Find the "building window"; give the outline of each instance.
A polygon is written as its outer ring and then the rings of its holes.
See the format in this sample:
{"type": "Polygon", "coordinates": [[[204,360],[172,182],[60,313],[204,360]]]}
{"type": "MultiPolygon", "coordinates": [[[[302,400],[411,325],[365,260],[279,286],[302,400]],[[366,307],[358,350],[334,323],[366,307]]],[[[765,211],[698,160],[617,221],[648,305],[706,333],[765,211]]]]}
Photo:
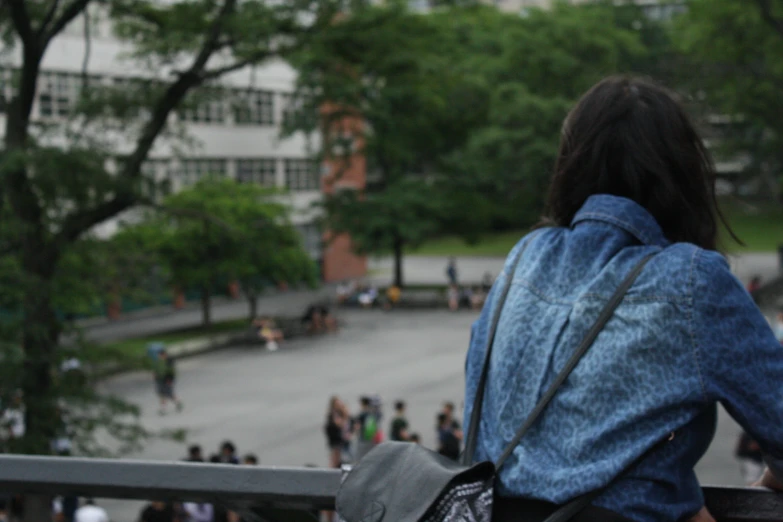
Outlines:
{"type": "Polygon", "coordinates": [[[197,123],[225,123],[226,119],[225,104],[220,92],[205,90],[195,93],[196,98],[205,98],[201,100],[193,100],[182,109],[179,113],[181,121],[197,123]]]}
{"type": "Polygon", "coordinates": [[[318,259],[321,257],[322,245],[322,234],[317,224],[308,224],[306,225],[301,225],[296,227],[301,237],[303,249],[309,254],[312,259],[318,259]]]}
{"type": "Polygon", "coordinates": [[[314,161],[307,159],[286,159],[284,164],[286,187],[292,191],[299,191],[320,190],[320,178],[314,161]]]}
{"type": "Polygon", "coordinates": [[[276,179],[276,159],[263,158],[261,159],[243,159],[237,160],[237,181],[245,183],[254,183],[274,188],[277,184],[276,179]]]}
{"type": "Polygon", "coordinates": [[[270,91],[254,90],[246,90],[244,91],[235,91],[234,112],[235,123],[239,124],[274,125],[274,93],[270,91]]]}
{"type": "Polygon", "coordinates": [[[155,200],[170,193],[169,165],[169,159],[148,159],[142,163],[141,170],[143,176],[142,181],[144,194],[151,199],[155,200]]]}
{"type": "Polygon", "coordinates": [[[182,186],[192,185],[210,176],[218,177],[222,177],[226,175],[226,159],[187,159],[181,161],[181,166],[180,170],[182,186]]]}
{"type": "Polygon", "coordinates": [[[52,117],[64,117],[68,116],[76,99],[78,85],[77,81],[81,78],[77,75],[62,73],[42,72],[39,81],[38,104],[40,116],[47,118],[52,117]]]}

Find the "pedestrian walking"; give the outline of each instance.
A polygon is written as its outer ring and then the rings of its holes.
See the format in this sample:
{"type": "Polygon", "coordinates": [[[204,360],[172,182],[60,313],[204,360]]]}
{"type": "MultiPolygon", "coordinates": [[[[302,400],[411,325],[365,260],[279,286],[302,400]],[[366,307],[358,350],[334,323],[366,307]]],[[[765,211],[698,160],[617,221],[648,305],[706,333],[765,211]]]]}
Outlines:
{"type": "Polygon", "coordinates": [[[458,273],[456,263],[456,259],[452,256],[447,263],[446,272],[448,282],[450,286],[458,286],[458,273]]]}
{"type": "Polygon", "coordinates": [[[389,433],[390,435],[390,440],[395,441],[408,441],[410,440],[408,432],[409,424],[406,415],[406,403],[401,400],[395,401],[395,415],[391,422],[389,433]]]}
{"type": "Polygon", "coordinates": [[[329,453],[329,466],[332,468],[340,468],[343,461],[343,454],[346,442],[346,424],[351,423],[345,406],[337,396],[333,396],[330,400],[326,418],[326,423],[324,427],[329,453]]]}
{"type": "Polygon", "coordinates": [[[154,369],[154,373],[156,389],[160,402],[159,414],[164,415],[166,412],[166,405],[169,401],[175,404],[177,411],[181,411],[183,406],[182,402],[177,397],[175,391],[175,385],[176,373],[174,360],[168,354],[165,349],[159,351],[157,360],[154,369]]]}
{"type": "Polygon", "coordinates": [[[356,454],[355,456],[357,462],[372,449],[376,445],[378,432],[379,432],[378,425],[379,420],[377,412],[373,406],[373,400],[368,396],[364,396],[360,398],[360,412],[356,418],[355,429],[357,435],[356,454]]]}

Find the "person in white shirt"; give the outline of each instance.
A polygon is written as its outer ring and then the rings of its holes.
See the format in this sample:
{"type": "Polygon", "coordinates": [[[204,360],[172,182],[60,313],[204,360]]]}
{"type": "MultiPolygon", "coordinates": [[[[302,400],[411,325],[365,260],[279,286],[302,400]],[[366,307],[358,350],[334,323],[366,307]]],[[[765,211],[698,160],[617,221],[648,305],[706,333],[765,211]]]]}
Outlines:
{"type": "Polygon", "coordinates": [[[214,518],[214,509],[211,504],[201,503],[185,503],[182,505],[186,515],[185,522],[213,522],[214,518]]]}
{"type": "Polygon", "coordinates": [[[85,505],[76,510],[74,518],[74,522],[109,522],[109,518],[107,512],[102,508],[95,505],[93,499],[85,499],[85,505]]]}

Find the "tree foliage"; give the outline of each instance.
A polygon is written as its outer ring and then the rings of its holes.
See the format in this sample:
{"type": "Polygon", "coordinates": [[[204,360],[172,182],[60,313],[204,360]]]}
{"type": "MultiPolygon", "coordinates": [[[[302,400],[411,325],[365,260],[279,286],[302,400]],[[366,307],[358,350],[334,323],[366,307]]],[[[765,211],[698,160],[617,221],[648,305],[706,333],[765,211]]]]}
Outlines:
{"type": "Polygon", "coordinates": [[[673,31],[674,41],[690,60],[697,74],[693,74],[689,87],[701,97],[709,112],[729,117],[730,124],[724,127],[729,153],[745,152],[749,159],[745,174],[761,178],[765,193],[779,199],[783,182],[780,172],[783,167],[783,108],[779,101],[783,83],[783,62],[780,58],[783,48],[783,3],[778,0],[691,0],[687,14],[679,20],[673,31]]]}
{"type": "MultiPolygon", "coordinates": [[[[118,292],[117,269],[107,268],[111,260],[120,261],[112,245],[99,243],[90,235],[96,226],[141,205],[153,203],[155,181],[143,166],[153,148],[163,142],[181,149],[189,145],[187,136],[173,118],[179,110],[220,88],[222,80],[233,72],[287,56],[333,20],[342,2],[335,0],[288,0],[284,2],[249,0],[4,0],[0,12],[0,33],[14,50],[1,56],[2,65],[13,69],[11,100],[3,100],[6,116],[0,152],[0,258],[1,278],[15,282],[0,298],[9,314],[1,329],[3,357],[18,352],[17,381],[25,396],[27,431],[14,450],[31,453],[46,453],[61,424],[58,411],[66,397],[57,380],[57,365],[67,354],[89,359],[91,348],[72,334],[71,318],[100,300],[95,295],[118,292]],[[37,119],[34,107],[42,76],[42,61],[65,28],[78,20],[84,22],[85,53],[78,97],[49,118],[37,119]],[[99,21],[107,22],[124,47],[129,71],[146,71],[134,77],[103,80],[92,75],[90,67],[91,31],[99,21]],[[103,271],[103,283],[90,280],[103,271]],[[76,289],[81,297],[71,299],[76,289]]],[[[76,438],[89,441],[94,430],[109,427],[109,433],[129,442],[139,434],[135,429],[111,429],[109,411],[132,414],[120,401],[105,400],[108,410],[76,406],[84,420],[70,422],[76,438]]]]}
{"type": "MultiPolygon", "coordinates": [[[[320,33],[294,60],[300,72],[299,93],[310,101],[309,112],[324,104],[340,108],[329,113],[334,122],[351,115],[367,122],[360,141],[368,163],[368,185],[360,194],[337,192],[326,204],[328,226],[351,234],[359,250],[396,253],[395,283],[402,284],[401,261],[403,247],[415,246],[435,234],[453,233],[474,241],[487,227],[521,227],[538,219],[545,185],[554,160],[561,124],[568,108],[580,94],[601,77],[639,65],[645,49],[636,31],[625,27],[611,5],[583,7],[557,4],[551,11],[532,10],[527,17],[505,14],[485,5],[446,6],[425,15],[410,12],[398,3],[355,10],[320,33]]],[[[326,156],[334,155],[335,146],[327,122],[323,151],[326,156]]],[[[297,120],[292,128],[316,130],[322,122],[297,120]]]]}
{"type": "Polygon", "coordinates": [[[316,273],[314,264],[302,247],[298,233],[289,220],[289,208],[280,201],[281,193],[255,185],[240,184],[230,179],[208,178],[187,189],[166,198],[161,210],[152,212],[143,220],[122,230],[114,240],[132,244],[140,250],[154,254],[164,268],[169,285],[180,289],[197,288],[201,297],[204,325],[211,322],[210,305],[212,296],[216,288],[233,280],[241,281],[252,302],[264,287],[278,282],[316,284],[316,273]]]}

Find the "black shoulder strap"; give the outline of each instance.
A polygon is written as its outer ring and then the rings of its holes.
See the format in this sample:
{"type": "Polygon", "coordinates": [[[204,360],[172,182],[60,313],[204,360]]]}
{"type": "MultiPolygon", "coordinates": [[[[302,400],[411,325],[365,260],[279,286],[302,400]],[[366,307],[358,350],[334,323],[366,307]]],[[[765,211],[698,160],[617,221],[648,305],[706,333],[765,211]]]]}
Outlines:
{"type": "MultiPolygon", "coordinates": [[[[610,318],[644,267],[654,254],[651,254],[642,259],[626,277],[605,306],[597,319],[577,349],[557,376],[552,384],[506,447],[503,453],[495,464],[497,471],[501,468],[523,437],[538,418],[581,359],[610,318]]],[[[470,465],[474,457],[486,383],[494,339],[500,316],[513,279],[514,272],[530,240],[515,257],[511,267],[501,295],[498,299],[489,334],[485,358],[472,411],[463,462],[470,465]]]]}

